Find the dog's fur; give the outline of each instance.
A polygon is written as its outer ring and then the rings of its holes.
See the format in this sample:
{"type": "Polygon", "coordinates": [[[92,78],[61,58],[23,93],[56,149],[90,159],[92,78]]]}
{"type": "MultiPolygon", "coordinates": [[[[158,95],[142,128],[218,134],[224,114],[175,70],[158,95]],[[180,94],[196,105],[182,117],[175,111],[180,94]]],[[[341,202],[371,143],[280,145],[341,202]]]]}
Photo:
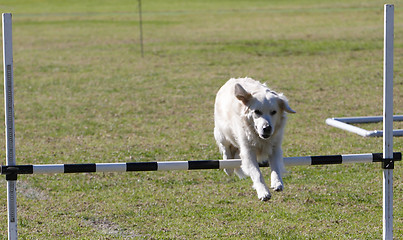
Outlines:
{"type": "Polygon", "coordinates": [[[256,189],[259,200],[266,201],[270,199],[271,195],[259,168],[259,163],[265,164],[269,164],[271,168],[271,187],[276,191],[283,191],[282,173],[284,168],[281,144],[282,144],[283,132],[286,122],[286,113],[296,113],[289,106],[287,98],[282,94],[277,93],[271,90],[265,85],[250,78],[233,78],[226,82],[219,90],[216,97],[214,117],[215,122],[214,135],[224,160],[231,159],[242,159],[241,168],[233,169],[224,169],[229,176],[234,172],[241,178],[246,176],[250,176],[253,182],[253,187],[256,189]]]}

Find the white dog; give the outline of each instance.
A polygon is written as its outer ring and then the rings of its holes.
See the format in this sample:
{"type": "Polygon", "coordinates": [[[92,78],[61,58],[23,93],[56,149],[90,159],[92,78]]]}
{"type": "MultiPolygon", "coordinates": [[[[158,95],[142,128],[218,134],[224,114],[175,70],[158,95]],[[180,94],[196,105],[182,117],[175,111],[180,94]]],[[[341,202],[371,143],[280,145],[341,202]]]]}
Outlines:
{"type": "Polygon", "coordinates": [[[286,112],[291,113],[296,113],[290,107],[287,99],[283,94],[279,94],[271,90],[265,85],[250,78],[239,78],[237,79],[231,79],[222,86],[218,92],[216,97],[214,117],[215,122],[214,135],[224,160],[231,159],[242,159],[241,168],[233,169],[224,169],[229,176],[234,172],[242,179],[246,175],[251,177],[259,199],[265,201],[270,199],[271,195],[259,168],[259,163],[264,164],[269,164],[271,168],[271,187],[276,191],[283,191],[282,173],[284,168],[281,144],[282,144],[283,132],[286,122],[286,112]]]}

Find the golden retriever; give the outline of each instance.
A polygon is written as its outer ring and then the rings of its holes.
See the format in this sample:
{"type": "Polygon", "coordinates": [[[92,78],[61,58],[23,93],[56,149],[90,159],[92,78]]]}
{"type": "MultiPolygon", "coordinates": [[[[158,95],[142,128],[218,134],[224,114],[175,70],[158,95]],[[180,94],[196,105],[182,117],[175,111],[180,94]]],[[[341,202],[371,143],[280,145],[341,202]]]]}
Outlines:
{"type": "Polygon", "coordinates": [[[214,134],[217,143],[224,160],[231,159],[241,159],[242,163],[240,168],[232,169],[224,169],[229,176],[234,172],[241,178],[246,176],[250,176],[253,182],[253,186],[256,190],[259,199],[263,201],[268,201],[271,197],[270,191],[266,184],[259,168],[259,164],[269,164],[271,168],[271,187],[276,191],[283,191],[283,186],[282,173],[284,170],[282,147],[283,132],[286,122],[286,113],[296,113],[289,105],[287,99],[283,94],[277,93],[271,90],[264,84],[250,78],[232,78],[221,87],[217,94],[215,103],[214,118],[215,123],[214,134]]]}

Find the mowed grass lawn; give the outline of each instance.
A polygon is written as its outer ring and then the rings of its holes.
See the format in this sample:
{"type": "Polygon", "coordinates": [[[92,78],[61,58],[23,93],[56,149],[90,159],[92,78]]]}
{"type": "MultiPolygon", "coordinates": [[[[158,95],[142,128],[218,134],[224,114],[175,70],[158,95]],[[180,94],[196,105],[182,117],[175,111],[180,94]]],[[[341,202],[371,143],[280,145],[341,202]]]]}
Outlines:
{"type": "MultiPolygon", "coordinates": [[[[13,12],[13,30],[15,93],[16,153],[18,164],[78,163],[221,159],[213,135],[213,109],[215,93],[228,78],[249,76],[268,83],[270,87],[287,95],[291,106],[298,113],[289,117],[283,148],[286,156],[382,152],[382,139],[361,137],[326,125],[325,118],[332,117],[382,115],[383,1],[284,1],[248,0],[227,1],[143,0],[144,58],[140,55],[138,11],[137,1],[49,1],[6,0],[0,3],[1,12],[13,12]]],[[[250,179],[239,180],[218,170],[157,172],[72,174],[18,176],[18,231],[21,239],[380,239],[382,235],[382,172],[380,164],[356,164],[339,166],[289,167],[284,192],[274,194],[270,202],[259,202],[250,179]]],[[[403,114],[403,5],[395,3],[395,33],[394,104],[395,114],[403,114]]],[[[397,162],[394,174],[394,234],[397,240],[403,235],[403,199],[402,164],[397,162]]],[[[7,239],[6,182],[3,178],[0,194],[0,237],[7,239]]],[[[395,137],[394,151],[402,151],[403,140],[395,137]]],[[[361,125],[368,129],[382,129],[381,124],[361,125]]],[[[263,172],[268,182],[269,169],[264,168],[263,172]]],[[[0,146],[5,146],[3,131],[0,146]]],[[[395,128],[403,128],[403,124],[395,123],[395,128]]],[[[5,160],[5,147],[0,154],[5,160]]]]}

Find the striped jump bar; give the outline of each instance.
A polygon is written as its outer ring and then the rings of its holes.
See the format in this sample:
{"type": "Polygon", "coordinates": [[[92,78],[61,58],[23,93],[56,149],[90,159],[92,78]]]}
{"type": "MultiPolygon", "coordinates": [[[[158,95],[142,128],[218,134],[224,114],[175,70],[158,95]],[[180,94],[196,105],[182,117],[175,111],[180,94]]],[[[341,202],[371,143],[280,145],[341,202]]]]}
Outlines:
{"type": "MultiPolygon", "coordinates": [[[[186,170],[214,169],[235,168],[240,167],[241,162],[238,158],[233,160],[210,160],[188,161],[147,162],[115,163],[99,163],[77,164],[54,164],[32,165],[1,166],[1,174],[5,175],[10,174],[40,174],[63,173],[74,173],[97,172],[120,172],[143,171],[186,170]]],[[[382,153],[368,153],[366,154],[329,155],[321,156],[293,157],[284,158],[284,162],[286,166],[315,165],[341,164],[352,163],[384,162],[382,153]]],[[[400,161],[402,157],[401,152],[395,152],[392,159],[388,160],[400,161]]],[[[268,167],[268,165],[261,165],[261,167],[268,167]]]]}

